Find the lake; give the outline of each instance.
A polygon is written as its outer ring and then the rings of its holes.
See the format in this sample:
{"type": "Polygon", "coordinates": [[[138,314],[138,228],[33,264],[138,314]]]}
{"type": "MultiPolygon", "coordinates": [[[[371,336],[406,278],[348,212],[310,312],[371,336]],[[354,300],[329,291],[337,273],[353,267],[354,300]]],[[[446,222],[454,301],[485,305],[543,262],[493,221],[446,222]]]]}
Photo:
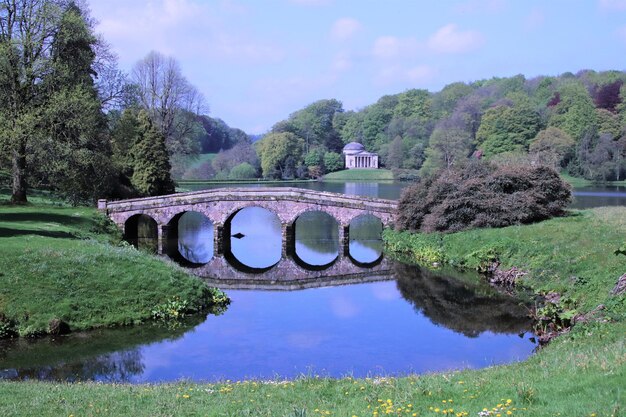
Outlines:
{"type": "MultiPolygon", "coordinates": [[[[320,212],[308,213],[297,220],[293,245],[285,259],[281,253],[280,223],[274,214],[264,209],[251,207],[241,211],[233,218],[228,257],[221,265],[229,270],[201,265],[213,261],[213,225],[197,213],[186,213],[179,221],[178,251],[194,272],[211,284],[222,287],[233,301],[224,314],[194,317],[183,323],[146,325],[122,329],[106,329],[36,340],[24,339],[0,341],[0,378],[12,380],[34,379],[64,381],[86,380],[135,383],[185,380],[214,382],[224,380],[296,378],[302,376],[355,377],[401,375],[467,368],[477,368],[523,360],[537,348],[528,316],[529,306],[455,271],[431,271],[385,258],[382,253],[381,224],[376,219],[365,216],[352,225],[347,251],[339,247],[336,220],[320,212]],[[286,282],[280,278],[296,272],[299,280],[286,282]]],[[[304,183],[297,186],[347,194],[397,199],[405,185],[394,183],[304,183]]],[[[626,205],[626,189],[618,187],[588,187],[574,190],[575,200],[571,207],[585,208],[603,205],[626,205]]]]}

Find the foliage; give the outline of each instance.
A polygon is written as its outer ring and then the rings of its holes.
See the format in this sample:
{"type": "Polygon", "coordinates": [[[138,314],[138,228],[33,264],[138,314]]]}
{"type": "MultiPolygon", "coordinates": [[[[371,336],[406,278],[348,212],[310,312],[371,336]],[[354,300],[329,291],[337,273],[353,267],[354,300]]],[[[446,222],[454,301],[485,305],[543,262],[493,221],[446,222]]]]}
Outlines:
{"type": "Polygon", "coordinates": [[[575,142],[573,138],[566,133],[559,129],[554,127],[548,127],[547,129],[540,131],[531,143],[529,149],[529,153],[540,163],[551,167],[557,169],[564,167],[574,155],[575,151],[575,142]]]}
{"type": "Polygon", "coordinates": [[[338,153],[334,152],[326,152],[323,157],[323,161],[326,172],[334,172],[340,170],[344,167],[343,157],[338,153]]]}
{"type": "Polygon", "coordinates": [[[571,198],[570,187],[562,181],[556,172],[547,167],[517,166],[497,166],[476,161],[455,169],[441,170],[434,176],[423,178],[415,184],[405,189],[399,202],[397,226],[400,230],[431,232],[436,231],[447,231],[451,232],[480,227],[501,227],[514,224],[535,222],[555,216],[562,215],[571,198]]]}
{"type": "Polygon", "coordinates": [[[258,151],[260,155],[263,176],[267,178],[293,178],[295,175],[295,164],[302,156],[304,148],[304,140],[292,133],[287,132],[283,133],[271,133],[265,136],[262,140],[258,142],[258,151]]]}
{"type": "Polygon", "coordinates": [[[504,152],[526,151],[530,142],[536,135],[540,128],[540,116],[532,106],[529,99],[520,93],[508,97],[512,102],[498,105],[487,110],[483,116],[476,137],[477,146],[488,156],[504,152]]]}
{"type": "Polygon", "coordinates": [[[165,56],[152,50],[148,55],[137,63],[132,70],[132,79],[137,87],[138,102],[147,113],[155,128],[165,140],[169,154],[196,154],[200,151],[196,141],[192,141],[190,137],[198,126],[196,115],[204,109],[204,99],[201,94],[183,75],[178,62],[173,58],[165,56]]]}
{"type": "Polygon", "coordinates": [[[420,170],[420,176],[428,176],[440,169],[447,169],[451,168],[456,164],[464,162],[471,149],[471,137],[466,131],[453,126],[445,122],[438,127],[434,129],[429,141],[429,146],[426,150],[426,159],[420,170]]]}
{"type": "Polygon", "coordinates": [[[146,112],[142,111],[138,115],[139,125],[139,136],[132,149],[134,164],[134,169],[132,177],[132,183],[139,193],[150,196],[169,194],[174,193],[174,183],[170,176],[170,167],[168,154],[165,143],[165,139],[149,118],[146,112]]]}
{"type": "Polygon", "coordinates": [[[594,104],[586,88],[580,82],[570,82],[563,85],[558,91],[560,100],[553,108],[547,125],[559,128],[568,134],[579,143],[587,133],[594,132],[597,128],[597,118],[594,104]]]}
{"type": "Polygon", "coordinates": [[[229,175],[229,179],[249,179],[257,177],[257,170],[253,166],[246,162],[242,162],[242,163],[232,168],[229,175]]]}

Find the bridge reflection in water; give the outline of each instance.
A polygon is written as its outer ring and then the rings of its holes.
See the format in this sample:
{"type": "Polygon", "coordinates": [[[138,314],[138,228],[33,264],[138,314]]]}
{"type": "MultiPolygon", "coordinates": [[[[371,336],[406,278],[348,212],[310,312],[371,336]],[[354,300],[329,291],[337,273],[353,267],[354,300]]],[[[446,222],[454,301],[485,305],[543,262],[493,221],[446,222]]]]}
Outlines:
{"type": "Polygon", "coordinates": [[[183,379],[199,382],[250,379],[297,378],[308,371],[336,377],[351,375],[355,377],[401,375],[472,367],[476,368],[523,359],[532,353],[536,345],[528,332],[531,328],[527,307],[514,298],[499,293],[467,277],[429,271],[390,260],[378,264],[378,272],[355,272],[352,276],[324,277],[308,282],[281,281],[269,287],[257,279],[247,280],[244,272],[232,282],[220,280],[217,285],[229,289],[233,302],[221,316],[193,317],[193,321],[180,326],[150,325],[110,329],[35,340],[26,339],[0,340],[0,379],[74,381],[89,380],[132,383],[169,382],[183,379]],[[302,291],[279,291],[319,287],[327,288],[302,291]],[[272,291],[249,291],[249,289],[268,289],[272,291]]]}

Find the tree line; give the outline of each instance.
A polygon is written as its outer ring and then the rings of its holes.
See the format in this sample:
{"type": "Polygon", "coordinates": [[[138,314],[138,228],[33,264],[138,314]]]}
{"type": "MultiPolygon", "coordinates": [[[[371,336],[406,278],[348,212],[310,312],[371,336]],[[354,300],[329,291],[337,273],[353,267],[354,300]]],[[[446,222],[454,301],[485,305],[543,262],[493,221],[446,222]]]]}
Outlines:
{"type": "Polygon", "coordinates": [[[527,79],[522,75],[477,81],[469,83],[455,82],[434,93],[421,89],[411,89],[398,94],[383,96],[375,103],[357,111],[345,111],[338,100],[320,100],[292,114],[288,119],[278,122],[257,145],[262,167],[262,174],[267,177],[313,177],[330,170],[338,169],[334,162],[325,165],[327,155],[338,155],[344,145],[353,141],[362,143],[368,151],[379,153],[382,165],[393,170],[397,178],[414,178],[427,176],[443,168],[450,168],[473,156],[495,161],[511,161],[547,165],[575,176],[600,181],[623,180],[626,174],[626,73],[618,71],[597,72],[583,69],[576,74],[566,73],[556,76],[541,76],[527,79]]]}
{"type": "Polygon", "coordinates": [[[223,121],[202,115],[208,110],[202,94],[184,77],[177,61],[153,51],[137,63],[129,75],[119,70],[116,57],[104,39],[94,32],[95,23],[84,0],[0,0],[0,177],[10,181],[11,201],[17,204],[26,203],[29,186],[53,190],[73,203],[86,202],[105,197],[124,197],[170,193],[174,191],[172,176],[183,169],[189,157],[204,152],[216,152],[250,140],[243,130],[229,128],[223,121]]]}

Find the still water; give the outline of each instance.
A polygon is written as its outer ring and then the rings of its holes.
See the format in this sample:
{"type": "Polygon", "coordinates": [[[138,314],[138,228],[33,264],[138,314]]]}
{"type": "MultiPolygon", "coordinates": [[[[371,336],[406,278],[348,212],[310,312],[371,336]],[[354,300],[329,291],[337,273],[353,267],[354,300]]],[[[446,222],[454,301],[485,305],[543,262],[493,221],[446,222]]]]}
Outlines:
{"type": "MultiPolygon", "coordinates": [[[[357,195],[396,200],[400,198],[401,193],[404,188],[410,184],[406,182],[389,182],[319,182],[297,183],[272,184],[272,187],[277,186],[293,187],[341,193],[349,195],[357,195]]],[[[574,198],[570,208],[583,209],[604,206],[626,206],[626,186],[617,186],[607,185],[604,186],[574,187],[573,192],[574,198]]],[[[194,190],[217,188],[222,186],[206,185],[193,185],[187,187],[194,190]]],[[[261,187],[264,185],[246,183],[244,184],[233,184],[232,187],[261,187]]]]}
{"type": "Polygon", "coordinates": [[[390,263],[388,276],[383,281],[367,282],[368,277],[355,278],[352,284],[288,291],[228,290],[232,303],[221,316],[208,315],[204,321],[169,328],[150,325],[127,329],[105,330],[35,341],[23,340],[0,342],[0,378],[16,380],[32,379],[78,381],[87,380],[136,383],[174,381],[182,378],[195,381],[289,378],[310,375],[339,377],[351,375],[357,377],[384,375],[398,375],[464,368],[476,368],[520,360],[530,355],[536,346],[529,331],[528,309],[515,299],[496,293],[487,286],[477,286],[459,277],[437,274],[399,263],[390,263]]]}
{"type": "MultiPolygon", "coordinates": [[[[181,379],[200,381],[288,378],[309,375],[338,377],[350,375],[356,377],[421,373],[462,368],[476,368],[522,360],[532,353],[536,345],[531,333],[527,305],[455,272],[432,272],[383,258],[380,236],[382,225],[376,219],[365,216],[353,220],[347,249],[338,240],[336,220],[320,212],[305,213],[296,223],[293,244],[286,254],[282,253],[280,224],[274,213],[253,206],[241,211],[233,218],[229,249],[236,263],[250,268],[246,273],[238,271],[225,262],[220,270],[213,254],[213,225],[199,213],[189,212],[179,218],[177,248],[182,259],[198,267],[194,272],[217,285],[224,285],[232,303],[223,314],[195,317],[184,323],[173,325],[147,325],[124,329],[109,329],[38,340],[0,341],[0,378],[13,380],[34,379],[71,381],[88,380],[137,383],[174,381],[181,379]],[[223,280],[227,271],[231,276],[228,286],[223,280]]],[[[347,194],[397,199],[405,185],[394,183],[305,183],[297,186],[347,194]]],[[[618,187],[588,187],[574,190],[574,209],[607,205],[626,205],[626,189],[618,187]]]]}

